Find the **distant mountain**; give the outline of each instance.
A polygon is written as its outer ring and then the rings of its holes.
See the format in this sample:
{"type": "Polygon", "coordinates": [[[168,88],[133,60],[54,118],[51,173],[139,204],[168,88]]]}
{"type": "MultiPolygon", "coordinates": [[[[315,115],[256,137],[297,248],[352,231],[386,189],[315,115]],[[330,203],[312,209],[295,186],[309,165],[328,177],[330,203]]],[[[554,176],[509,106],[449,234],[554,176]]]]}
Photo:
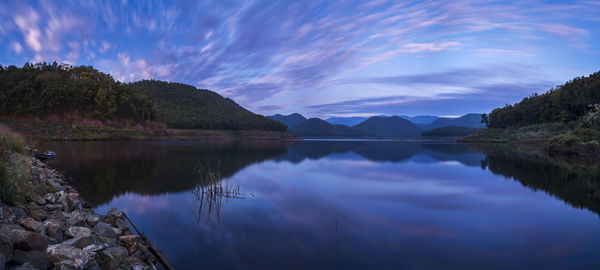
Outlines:
{"type": "Polygon", "coordinates": [[[369,134],[360,130],[343,125],[333,125],[321,119],[317,118],[311,118],[309,119],[289,128],[291,132],[298,136],[309,137],[361,137],[368,136],[369,134]]]}
{"type": "Polygon", "coordinates": [[[480,128],[473,128],[458,126],[445,126],[447,127],[442,127],[422,132],[422,136],[427,137],[459,137],[465,136],[476,133],[478,131],[482,129],[480,128]]]}
{"type": "Polygon", "coordinates": [[[268,118],[281,122],[285,124],[290,128],[298,124],[307,120],[307,118],[306,118],[300,114],[296,113],[292,113],[294,114],[286,115],[277,114],[270,116],[268,116],[268,118]]]}
{"type": "Polygon", "coordinates": [[[238,105],[231,99],[225,98],[214,92],[209,90],[202,90],[190,85],[153,80],[144,80],[128,84],[128,86],[135,90],[145,94],[149,94],[153,99],[156,110],[156,120],[167,124],[170,128],[187,129],[209,129],[232,130],[285,130],[286,128],[283,124],[263,116],[255,114],[238,105]]]}
{"type": "Polygon", "coordinates": [[[426,115],[410,116],[402,115],[398,117],[408,120],[415,124],[420,126],[423,125],[430,124],[436,120],[440,119],[440,117],[436,116],[426,115]]]}
{"type": "Polygon", "coordinates": [[[411,122],[407,120],[397,116],[387,117],[383,117],[375,116],[377,117],[372,117],[353,127],[362,131],[379,137],[413,137],[420,136],[423,130],[418,126],[411,122]]]}
{"type": "Polygon", "coordinates": [[[423,129],[428,130],[444,127],[450,126],[454,126],[474,128],[485,128],[485,125],[481,121],[481,114],[477,113],[471,113],[465,115],[458,118],[441,118],[435,121],[428,125],[423,126],[423,129]]]}
{"type": "Polygon", "coordinates": [[[353,126],[362,122],[366,120],[368,118],[364,117],[331,117],[324,120],[328,122],[335,125],[340,125],[353,126]]]}

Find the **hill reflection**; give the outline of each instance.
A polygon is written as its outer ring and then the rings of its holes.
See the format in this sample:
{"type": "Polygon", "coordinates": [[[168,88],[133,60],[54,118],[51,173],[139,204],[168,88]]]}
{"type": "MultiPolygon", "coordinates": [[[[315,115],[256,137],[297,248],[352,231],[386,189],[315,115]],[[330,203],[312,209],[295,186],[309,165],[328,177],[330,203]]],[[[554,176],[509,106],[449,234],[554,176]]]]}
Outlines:
{"type": "Polygon", "coordinates": [[[181,192],[214,183],[214,179],[207,180],[207,175],[219,175],[218,180],[231,177],[248,166],[266,161],[298,163],[308,160],[316,160],[324,158],[353,159],[366,159],[373,162],[405,162],[430,163],[454,161],[466,166],[488,169],[493,173],[517,180],[525,186],[537,190],[542,190],[565,201],[571,205],[588,209],[600,214],[600,168],[575,166],[555,161],[543,156],[528,154],[502,145],[482,145],[470,146],[462,144],[435,143],[431,142],[369,141],[316,141],[282,142],[265,141],[261,142],[133,142],[53,142],[42,145],[40,150],[54,150],[58,155],[52,166],[66,173],[72,183],[92,206],[97,206],[111,201],[114,197],[127,193],[150,195],[181,192]],[[201,166],[207,174],[196,173],[201,166]]]}

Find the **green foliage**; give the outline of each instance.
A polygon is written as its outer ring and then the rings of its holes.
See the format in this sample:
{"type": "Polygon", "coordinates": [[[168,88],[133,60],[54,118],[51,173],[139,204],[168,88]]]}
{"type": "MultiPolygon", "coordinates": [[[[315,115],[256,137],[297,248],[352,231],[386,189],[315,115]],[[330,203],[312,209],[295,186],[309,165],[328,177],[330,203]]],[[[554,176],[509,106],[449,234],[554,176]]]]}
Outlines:
{"type": "Polygon", "coordinates": [[[154,118],[153,101],[149,96],[133,90],[126,85],[114,80],[110,75],[101,72],[90,66],[81,66],[73,67],[65,64],[59,65],[55,62],[33,64],[27,63],[21,68],[14,66],[0,67],[0,115],[15,115],[19,116],[30,115],[38,116],[59,113],[69,113],[75,111],[86,113],[93,112],[96,117],[102,119],[117,117],[139,120],[150,120],[154,118]]]}
{"type": "Polygon", "coordinates": [[[360,130],[368,134],[379,137],[415,137],[421,135],[423,130],[418,126],[407,120],[397,116],[387,117],[383,117],[375,116],[368,119],[354,126],[353,128],[360,130]]]}
{"type": "Polygon", "coordinates": [[[421,136],[428,137],[449,137],[466,136],[475,133],[481,129],[477,128],[473,128],[454,126],[449,126],[445,127],[434,129],[428,131],[424,131],[421,136]]]}
{"type": "Polygon", "coordinates": [[[214,92],[207,90],[201,90],[189,85],[178,83],[173,83],[154,80],[144,80],[129,84],[132,89],[152,96],[156,106],[156,117],[158,121],[165,123],[171,128],[186,129],[208,129],[231,130],[273,130],[282,131],[286,130],[286,126],[281,123],[253,113],[236,104],[232,99],[225,98],[214,92]]]}
{"type": "Polygon", "coordinates": [[[588,105],[600,103],[600,72],[597,72],[587,77],[579,77],[572,80],[557,88],[553,89],[542,95],[535,94],[522,100],[521,102],[501,108],[494,109],[489,116],[489,127],[496,128],[502,128],[524,126],[541,123],[558,122],[569,122],[578,120],[587,113],[588,105]]]}
{"type": "Polygon", "coordinates": [[[23,156],[11,155],[15,152],[23,154],[25,153],[26,145],[25,140],[18,134],[13,132],[7,127],[3,125],[0,125],[0,199],[4,202],[9,202],[17,200],[23,197],[22,195],[27,191],[27,175],[29,166],[26,160],[23,156]]]}

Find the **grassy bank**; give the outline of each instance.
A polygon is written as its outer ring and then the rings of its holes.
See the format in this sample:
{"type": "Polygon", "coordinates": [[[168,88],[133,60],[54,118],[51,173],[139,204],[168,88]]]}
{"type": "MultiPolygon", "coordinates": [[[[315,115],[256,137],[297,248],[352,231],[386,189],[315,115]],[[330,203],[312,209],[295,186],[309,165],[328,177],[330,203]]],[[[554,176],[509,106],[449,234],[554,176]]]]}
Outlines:
{"type": "Polygon", "coordinates": [[[15,132],[14,132],[4,125],[0,125],[0,200],[3,202],[13,202],[22,200],[27,190],[28,173],[29,165],[26,161],[17,155],[15,153],[25,154],[27,150],[27,146],[22,136],[15,132]]]}
{"type": "Polygon", "coordinates": [[[100,121],[90,118],[81,117],[73,119],[53,116],[45,119],[33,118],[0,118],[1,123],[22,134],[26,134],[25,139],[29,141],[63,141],[67,140],[82,141],[102,140],[107,141],[152,140],[223,140],[246,139],[259,139],[264,140],[293,138],[294,136],[287,132],[275,131],[255,131],[251,130],[235,131],[209,130],[187,130],[169,129],[163,124],[144,121],[133,121],[125,119],[117,119],[100,121]]]}
{"type": "Polygon", "coordinates": [[[596,159],[600,156],[600,128],[595,124],[587,122],[583,120],[577,121],[573,121],[566,123],[561,122],[537,124],[520,127],[502,128],[488,128],[458,140],[459,142],[478,143],[504,143],[535,146],[554,153],[584,156],[596,159]]]}

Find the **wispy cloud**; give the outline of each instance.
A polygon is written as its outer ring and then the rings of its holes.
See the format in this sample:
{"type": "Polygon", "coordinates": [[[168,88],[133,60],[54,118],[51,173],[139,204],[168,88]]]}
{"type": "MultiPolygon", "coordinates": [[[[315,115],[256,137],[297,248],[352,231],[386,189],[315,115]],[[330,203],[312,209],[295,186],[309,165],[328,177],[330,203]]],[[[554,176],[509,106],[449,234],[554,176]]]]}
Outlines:
{"type": "MultiPolygon", "coordinates": [[[[439,99],[444,95],[467,95],[483,91],[483,84],[473,85],[470,80],[490,74],[477,70],[494,61],[504,65],[504,60],[535,66],[548,65],[548,59],[563,53],[571,53],[598,51],[600,44],[598,37],[600,10],[595,2],[578,1],[564,4],[547,1],[514,2],[480,1],[371,1],[358,4],[352,1],[209,1],[175,2],[158,0],[134,2],[122,1],[9,1],[0,3],[0,35],[6,43],[0,54],[0,61],[7,64],[35,60],[67,62],[94,65],[124,81],[152,78],[189,83],[199,87],[212,89],[235,100],[245,106],[266,113],[282,110],[312,110],[325,99],[333,103],[364,98],[366,104],[382,96],[396,97],[395,102],[420,99],[439,99]],[[350,82],[356,83],[355,88],[370,84],[388,88],[369,92],[340,91],[340,85],[348,86],[350,82]],[[416,76],[412,66],[419,63],[416,59],[423,59],[428,64],[418,66],[421,71],[426,65],[431,71],[416,76]],[[390,86],[412,84],[412,92],[405,88],[393,92],[390,86]],[[459,79],[450,72],[460,73],[469,78],[459,79]],[[364,74],[383,74],[367,78],[364,74]]],[[[518,84],[525,83],[518,74],[487,85],[518,84]]],[[[579,68],[574,60],[569,69],[579,68]]],[[[540,81],[539,76],[532,79],[533,84],[540,81]]],[[[556,67],[553,74],[561,74],[556,67]]]]}

